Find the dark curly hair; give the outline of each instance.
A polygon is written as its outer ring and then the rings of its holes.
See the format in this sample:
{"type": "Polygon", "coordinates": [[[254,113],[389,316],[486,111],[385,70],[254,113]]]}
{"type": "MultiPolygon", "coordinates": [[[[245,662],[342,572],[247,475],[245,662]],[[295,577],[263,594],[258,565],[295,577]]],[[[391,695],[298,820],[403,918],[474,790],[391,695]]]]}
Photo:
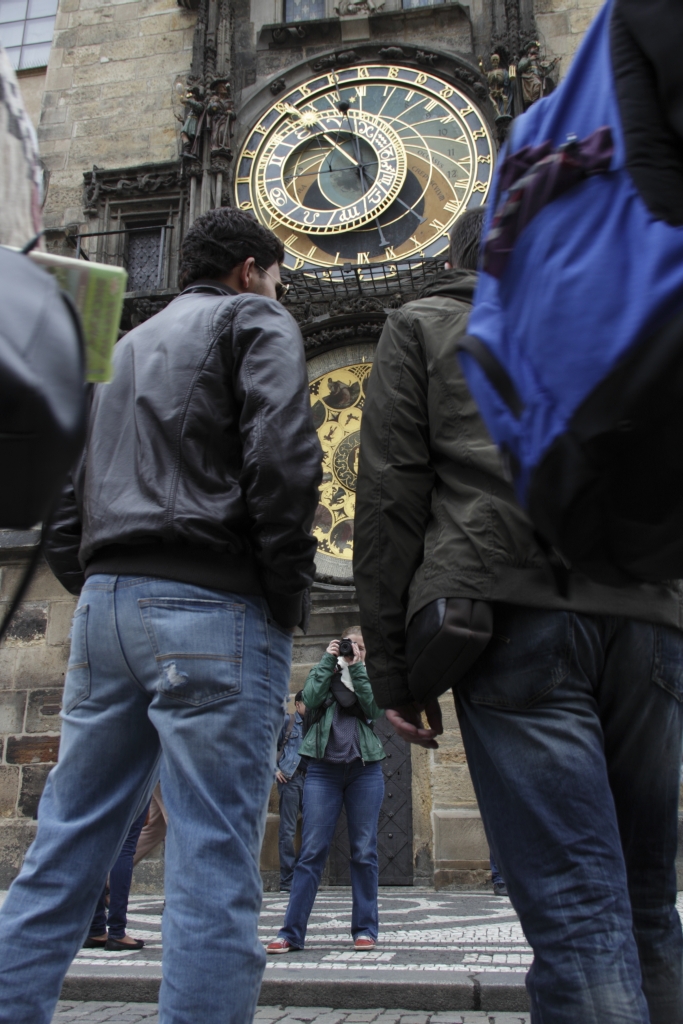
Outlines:
{"type": "Polygon", "coordinates": [[[183,290],[195,281],[203,279],[216,279],[224,276],[249,257],[253,257],[260,268],[267,269],[275,262],[281,263],[284,258],[284,245],[274,233],[260,224],[249,214],[233,208],[220,208],[211,210],[196,219],[184,238],[181,249],[178,279],[179,288],[183,290]]]}
{"type": "Polygon", "coordinates": [[[480,245],[485,213],[485,207],[482,206],[468,211],[456,220],[455,224],[450,233],[450,246],[448,259],[452,266],[458,269],[477,270],[480,245]]]}

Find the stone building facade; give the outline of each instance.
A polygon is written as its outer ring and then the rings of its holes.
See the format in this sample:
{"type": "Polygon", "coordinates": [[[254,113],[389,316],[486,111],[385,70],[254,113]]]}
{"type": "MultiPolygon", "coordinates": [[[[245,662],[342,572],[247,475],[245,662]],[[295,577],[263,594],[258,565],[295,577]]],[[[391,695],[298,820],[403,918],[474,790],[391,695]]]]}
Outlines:
{"type": "MultiPolygon", "coordinates": [[[[40,111],[39,138],[48,186],[44,215],[48,245],[57,252],[125,264],[130,275],[122,328],[128,330],[164,306],[176,293],[177,252],[184,232],[197,214],[217,205],[253,206],[240,184],[249,175],[250,144],[263,118],[265,147],[279,97],[302,97],[317,74],[338,83],[352,65],[362,84],[364,67],[434,89],[434,95],[457,98],[476,138],[490,140],[490,151],[478,150],[486,171],[505,129],[487,93],[487,72],[494,52],[512,69],[530,40],[536,40],[555,80],[564,73],[585,30],[599,7],[598,0],[478,0],[425,4],[420,0],[223,0],[163,0],[60,0],[47,70],[21,79],[31,106],[40,111]],[[192,94],[200,105],[196,126],[188,122],[192,94]]],[[[0,889],[15,875],[34,831],[37,803],[48,771],[58,756],[60,697],[68,654],[68,633],[74,602],[43,566],[38,573],[9,635],[0,646],[0,889]]],[[[381,824],[384,878],[396,883],[445,886],[484,884],[487,868],[487,848],[450,695],[442,697],[446,730],[438,751],[392,749],[386,764],[388,801],[381,824]]],[[[322,374],[333,357],[340,372],[369,360],[387,311],[411,296],[415,277],[438,269],[443,236],[424,243],[421,271],[392,271],[385,258],[358,252],[377,270],[370,273],[353,258],[335,279],[322,260],[307,265],[293,242],[288,257],[294,283],[290,305],[304,332],[313,377],[322,374]],[[352,296],[348,280],[359,283],[352,296]]],[[[311,633],[296,639],[291,691],[295,693],[331,638],[357,617],[350,568],[340,558],[338,575],[322,560],[311,633]]],[[[7,603],[35,535],[0,531],[0,603],[7,603]]],[[[267,883],[275,880],[277,869],[277,805],[272,800],[262,866],[267,883]]],[[[143,866],[137,883],[151,888],[160,884],[161,860],[143,866]]],[[[341,859],[330,862],[329,881],[344,881],[341,859]]]]}

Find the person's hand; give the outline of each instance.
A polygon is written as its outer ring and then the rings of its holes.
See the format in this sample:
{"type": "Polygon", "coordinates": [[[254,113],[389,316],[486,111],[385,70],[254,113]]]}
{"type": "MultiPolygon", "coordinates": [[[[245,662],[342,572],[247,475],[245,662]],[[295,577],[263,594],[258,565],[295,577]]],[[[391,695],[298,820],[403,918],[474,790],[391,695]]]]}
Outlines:
{"type": "Polygon", "coordinates": [[[280,770],[276,770],[276,780],[283,784],[287,784],[288,780],[280,770]]]}
{"type": "Polygon", "coordinates": [[[385,713],[387,719],[399,736],[408,742],[432,749],[439,748],[435,737],[443,733],[441,709],[437,699],[431,699],[425,706],[414,702],[387,709],[385,713]],[[424,728],[422,717],[423,711],[426,716],[429,728],[424,728]]]}
{"type": "Polygon", "coordinates": [[[326,649],[326,653],[329,653],[335,657],[339,657],[339,640],[332,640],[326,649]]]}

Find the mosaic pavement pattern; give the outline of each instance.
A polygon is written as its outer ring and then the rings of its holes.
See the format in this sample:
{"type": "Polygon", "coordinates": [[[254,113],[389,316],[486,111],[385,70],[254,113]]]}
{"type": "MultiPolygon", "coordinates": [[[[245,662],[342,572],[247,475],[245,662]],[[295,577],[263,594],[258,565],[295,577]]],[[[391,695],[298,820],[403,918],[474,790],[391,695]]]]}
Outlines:
{"type": "MultiPolygon", "coordinates": [[[[443,1012],[435,1013],[398,1010],[334,1010],[330,1008],[280,1007],[258,1007],[253,1024],[530,1024],[529,1014],[472,1012],[443,1012]]],[[[158,1024],[157,1004],[145,1003],[59,1002],[52,1024],[158,1024]]]]}
{"type": "MultiPolygon", "coordinates": [[[[353,950],[350,935],[351,901],[349,890],[335,889],[318,894],[309,924],[305,951],[267,958],[266,972],[294,972],[302,970],[380,972],[384,975],[399,971],[434,972],[523,971],[531,964],[532,956],[509,900],[484,893],[457,893],[410,889],[385,889],[380,892],[380,939],[376,950],[358,953],[353,950]]],[[[163,902],[157,898],[139,897],[130,899],[127,931],[134,937],[146,940],[143,951],[119,953],[85,950],[74,960],[74,966],[125,966],[131,968],[157,966],[161,958],[160,918],[163,902]]],[[[265,894],[259,926],[259,936],[265,944],[275,937],[282,922],[287,904],[286,894],[265,894]]]]}

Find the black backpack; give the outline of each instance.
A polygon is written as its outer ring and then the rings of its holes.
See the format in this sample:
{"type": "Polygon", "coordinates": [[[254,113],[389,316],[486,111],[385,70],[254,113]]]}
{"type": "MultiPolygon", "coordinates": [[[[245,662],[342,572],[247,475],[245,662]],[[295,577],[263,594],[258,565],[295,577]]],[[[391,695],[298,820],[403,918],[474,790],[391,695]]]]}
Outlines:
{"type": "MultiPolygon", "coordinates": [[[[28,256],[0,246],[0,475],[0,529],[28,529],[45,520],[58,496],[66,474],[82,447],[85,433],[84,343],[78,315],[69,297],[62,292],[51,275],[31,262],[28,256]]],[[[23,593],[39,555],[39,547],[34,553],[29,570],[0,629],[1,637],[23,593]]]]}

